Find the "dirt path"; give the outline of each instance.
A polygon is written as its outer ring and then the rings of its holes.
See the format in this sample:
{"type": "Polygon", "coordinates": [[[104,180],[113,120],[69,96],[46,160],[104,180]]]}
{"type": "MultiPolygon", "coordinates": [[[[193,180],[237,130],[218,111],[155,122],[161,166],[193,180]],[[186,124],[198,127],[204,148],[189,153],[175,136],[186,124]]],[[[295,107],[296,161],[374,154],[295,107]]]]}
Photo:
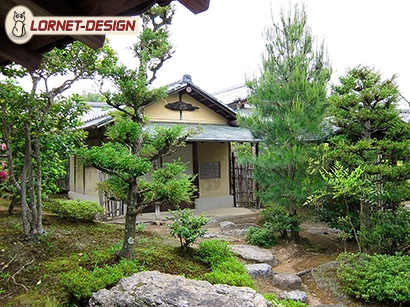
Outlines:
{"type": "MultiPolygon", "coordinates": [[[[283,242],[270,249],[278,261],[278,265],[272,269],[276,273],[297,273],[317,267],[321,265],[335,260],[338,254],[344,251],[344,246],[340,239],[337,231],[331,229],[322,223],[315,223],[307,222],[302,224],[302,232],[301,230],[302,243],[296,244],[283,242]]],[[[246,244],[245,233],[249,226],[258,224],[262,218],[260,213],[256,213],[245,216],[226,216],[218,218],[214,218],[207,226],[208,232],[205,238],[212,238],[216,237],[225,239],[233,244],[246,244]],[[227,222],[235,223],[226,227],[221,227],[219,223],[224,221],[227,222]]],[[[324,285],[318,286],[311,274],[308,273],[302,276],[303,284],[303,290],[307,293],[309,306],[314,306],[322,304],[335,304],[340,303],[340,299],[334,296],[328,288],[324,285]]],[[[260,293],[265,293],[272,292],[279,295],[282,291],[272,286],[272,279],[256,279],[257,288],[260,293]]],[[[149,225],[147,230],[162,231],[168,231],[167,227],[149,225]]],[[[355,251],[356,248],[354,244],[350,244],[346,247],[348,251],[355,251]]]]}

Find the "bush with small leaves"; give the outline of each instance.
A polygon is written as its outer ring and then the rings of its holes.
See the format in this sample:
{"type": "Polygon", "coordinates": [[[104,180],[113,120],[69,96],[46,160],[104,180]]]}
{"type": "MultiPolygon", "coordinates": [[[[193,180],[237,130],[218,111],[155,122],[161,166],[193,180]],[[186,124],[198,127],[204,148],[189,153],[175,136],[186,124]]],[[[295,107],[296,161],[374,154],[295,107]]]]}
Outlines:
{"type": "Polygon", "coordinates": [[[274,232],[279,232],[283,238],[287,238],[287,232],[290,230],[296,231],[300,231],[300,225],[302,222],[302,217],[298,215],[290,216],[288,212],[285,207],[277,205],[269,205],[264,208],[262,212],[264,219],[265,223],[264,227],[274,232]]]}
{"type": "Polygon", "coordinates": [[[200,256],[200,260],[210,266],[211,272],[205,274],[204,276],[207,281],[214,284],[225,284],[233,286],[246,286],[255,289],[255,283],[249,275],[244,265],[236,258],[233,255],[230,251],[227,242],[218,240],[205,240],[199,244],[198,255],[200,256]]]}
{"type": "Polygon", "coordinates": [[[362,230],[359,231],[362,244],[371,248],[376,253],[393,255],[397,252],[408,253],[410,252],[410,211],[400,206],[397,210],[388,210],[375,212],[371,220],[371,231],[369,232],[362,230]]]}
{"type": "Polygon", "coordinates": [[[68,293],[73,297],[76,302],[86,302],[91,297],[92,293],[104,288],[106,288],[114,285],[121,279],[141,271],[141,266],[135,261],[121,260],[119,263],[111,266],[107,265],[100,267],[95,267],[92,271],[81,267],[76,270],[61,274],[61,280],[62,284],[68,293]]]}
{"type": "Polygon", "coordinates": [[[175,211],[168,211],[173,215],[166,218],[174,222],[169,225],[170,229],[170,235],[180,240],[181,247],[186,251],[190,245],[194,243],[201,237],[205,235],[207,230],[202,227],[208,224],[209,219],[204,216],[204,212],[201,216],[197,217],[193,214],[189,208],[179,209],[175,211]]]}
{"type": "Polygon", "coordinates": [[[232,254],[229,247],[227,242],[215,239],[210,240],[205,240],[199,244],[198,253],[201,261],[210,266],[223,262],[232,257],[232,254]]]}
{"type": "Polygon", "coordinates": [[[91,221],[95,219],[98,215],[102,215],[104,213],[104,209],[96,202],[90,201],[85,201],[78,199],[74,200],[68,199],[51,199],[46,203],[44,204],[44,208],[58,215],[59,217],[71,220],[80,221],[91,221]]]}
{"type": "Polygon", "coordinates": [[[252,226],[250,227],[249,227],[247,231],[246,236],[247,239],[250,244],[255,245],[262,247],[267,248],[274,246],[276,243],[277,238],[276,238],[275,234],[271,229],[252,226]]]}
{"type": "Polygon", "coordinates": [[[382,302],[388,304],[392,302],[401,304],[404,303],[410,303],[410,256],[406,255],[397,254],[393,256],[389,255],[374,255],[346,253],[338,255],[339,266],[336,273],[343,286],[343,291],[347,294],[354,297],[365,300],[367,302],[382,302]]]}

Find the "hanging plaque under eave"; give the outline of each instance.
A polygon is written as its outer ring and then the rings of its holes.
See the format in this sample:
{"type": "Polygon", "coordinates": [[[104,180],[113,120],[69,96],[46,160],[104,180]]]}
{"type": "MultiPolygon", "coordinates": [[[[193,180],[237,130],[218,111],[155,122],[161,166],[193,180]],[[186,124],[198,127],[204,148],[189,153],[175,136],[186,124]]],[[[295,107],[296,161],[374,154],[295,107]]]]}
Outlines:
{"type": "Polygon", "coordinates": [[[178,102],[170,103],[166,104],[165,107],[171,110],[178,111],[180,112],[180,120],[182,120],[182,112],[185,111],[194,111],[197,109],[199,109],[200,108],[192,105],[193,104],[186,103],[182,101],[176,101],[178,102]]]}

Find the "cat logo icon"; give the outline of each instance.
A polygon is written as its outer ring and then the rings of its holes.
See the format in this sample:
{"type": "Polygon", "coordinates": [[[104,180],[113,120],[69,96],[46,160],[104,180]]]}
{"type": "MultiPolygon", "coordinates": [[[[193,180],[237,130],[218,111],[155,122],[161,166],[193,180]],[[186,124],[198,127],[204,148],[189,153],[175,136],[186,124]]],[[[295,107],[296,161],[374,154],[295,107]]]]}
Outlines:
{"type": "Polygon", "coordinates": [[[14,15],[13,19],[15,23],[12,32],[12,34],[17,37],[22,37],[26,34],[25,25],[24,20],[25,22],[25,10],[23,13],[19,14],[15,11],[14,10],[14,15]]]}
{"type": "Polygon", "coordinates": [[[5,24],[6,33],[11,41],[17,44],[23,44],[27,42],[32,38],[32,34],[30,30],[30,24],[34,17],[31,11],[27,7],[23,6],[16,6],[9,11],[6,17],[5,24]]]}

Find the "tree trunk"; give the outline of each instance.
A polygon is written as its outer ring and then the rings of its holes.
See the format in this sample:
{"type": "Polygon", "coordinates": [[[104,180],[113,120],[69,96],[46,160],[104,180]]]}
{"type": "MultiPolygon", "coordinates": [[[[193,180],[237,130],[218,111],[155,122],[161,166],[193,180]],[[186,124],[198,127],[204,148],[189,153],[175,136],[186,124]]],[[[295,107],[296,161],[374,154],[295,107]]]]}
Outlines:
{"type": "MultiPolygon", "coordinates": [[[[30,235],[29,214],[29,213],[27,201],[27,170],[28,160],[32,158],[26,155],[25,158],[23,167],[22,176],[21,180],[22,180],[20,193],[21,205],[22,221],[24,233],[27,239],[30,235]]],[[[26,147],[27,145],[27,139],[26,141],[26,147]]]]}
{"type": "Polygon", "coordinates": [[[36,185],[37,211],[37,224],[35,225],[37,234],[40,235],[44,234],[44,230],[42,228],[42,191],[41,187],[42,183],[41,177],[42,179],[41,164],[40,147],[38,138],[37,137],[34,141],[35,156],[36,162],[36,185]]]}
{"type": "MultiPolygon", "coordinates": [[[[371,231],[370,220],[370,209],[368,201],[362,200],[360,202],[360,213],[361,217],[360,221],[361,225],[360,224],[361,229],[367,230],[366,231],[369,235],[371,231]]],[[[362,249],[365,254],[368,254],[369,252],[369,248],[366,246],[362,246],[362,249]]]]}
{"type": "MultiPolygon", "coordinates": [[[[290,238],[291,236],[291,241],[295,243],[300,243],[300,236],[299,231],[292,229],[298,227],[298,225],[293,225],[293,228],[291,229],[290,238]]],[[[289,216],[292,217],[296,216],[297,214],[296,209],[292,207],[290,207],[289,210],[289,216]]]]}
{"type": "Polygon", "coordinates": [[[8,212],[10,216],[14,213],[13,212],[15,206],[18,202],[18,196],[14,194],[11,199],[11,203],[10,201],[8,212]]]}
{"type": "Polygon", "coordinates": [[[127,260],[131,260],[133,256],[133,249],[135,241],[136,228],[137,214],[138,216],[137,201],[138,183],[134,183],[130,184],[128,195],[125,222],[125,230],[123,244],[122,248],[118,255],[120,258],[124,258],[127,260]]]}

